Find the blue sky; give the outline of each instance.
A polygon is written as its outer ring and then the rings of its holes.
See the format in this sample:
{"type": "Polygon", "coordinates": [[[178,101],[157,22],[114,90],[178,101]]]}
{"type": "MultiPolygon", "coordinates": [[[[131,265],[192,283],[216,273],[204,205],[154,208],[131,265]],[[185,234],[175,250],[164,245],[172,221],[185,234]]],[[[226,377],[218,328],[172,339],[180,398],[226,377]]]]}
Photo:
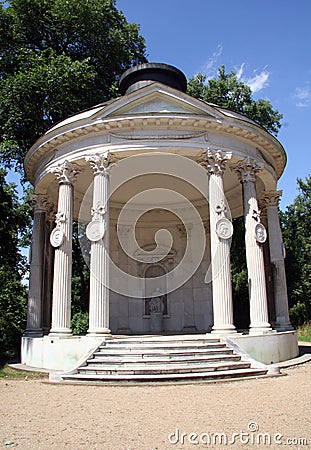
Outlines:
{"type": "Polygon", "coordinates": [[[141,34],[145,37],[149,61],[172,64],[182,70],[188,78],[199,72],[205,73],[209,77],[215,77],[219,66],[224,64],[227,71],[235,70],[239,74],[242,81],[250,85],[255,99],[263,98],[269,100],[284,116],[278,138],[286,150],[288,158],[287,167],[277,186],[284,191],[281,203],[282,210],[297,196],[297,177],[304,178],[311,174],[311,0],[157,0],[117,0],[117,8],[122,10],[128,21],[140,24],[141,34]]]}

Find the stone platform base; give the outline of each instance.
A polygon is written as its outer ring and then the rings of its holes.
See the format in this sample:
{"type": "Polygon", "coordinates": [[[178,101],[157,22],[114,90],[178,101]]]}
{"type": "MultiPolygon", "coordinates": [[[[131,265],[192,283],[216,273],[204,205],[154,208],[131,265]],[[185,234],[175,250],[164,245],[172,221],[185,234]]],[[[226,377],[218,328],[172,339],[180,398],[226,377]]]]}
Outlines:
{"type": "MultiPolygon", "coordinates": [[[[85,360],[88,354],[92,354],[101,343],[106,339],[111,339],[111,336],[85,336],[51,337],[47,336],[41,337],[22,337],[22,343],[21,360],[22,364],[38,368],[58,371],[66,371],[77,365],[80,360],[85,360]]],[[[298,348],[297,333],[293,331],[258,335],[245,335],[237,334],[223,337],[224,342],[227,338],[239,347],[241,351],[247,354],[255,360],[264,364],[273,364],[295,358],[298,354],[298,348]]],[[[203,335],[197,335],[199,339],[203,335]]],[[[191,334],[193,340],[195,335],[191,334]]]]}
{"type": "Polygon", "coordinates": [[[252,358],[264,364],[273,364],[292,359],[298,356],[299,353],[297,331],[287,331],[285,332],[270,333],[258,335],[241,335],[239,334],[230,336],[230,340],[239,346],[241,350],[242,350],[252,358]]]}
{"type": "Polygon", "coordinates": [[[80,359],[84,357],[89,353],[93,351],[103,342],[104,338],[103,336],[79,336],[53,337],[46,336],[42,337],[22,337],[21,359],[21,363],[33,367],[56,370],[70,370],[80,359]]]}

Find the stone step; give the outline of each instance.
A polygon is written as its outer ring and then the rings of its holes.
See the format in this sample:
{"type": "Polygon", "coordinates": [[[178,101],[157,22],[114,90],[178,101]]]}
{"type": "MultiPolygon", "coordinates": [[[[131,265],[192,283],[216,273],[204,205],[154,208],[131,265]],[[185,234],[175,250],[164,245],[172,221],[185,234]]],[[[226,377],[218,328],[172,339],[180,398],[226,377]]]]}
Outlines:
{"type": "Polygon", "coordinates": [[[108,364],[97,367],[84,366],[78,369],[78,374],[90,374],[97,375],[118,373],[129,374],[146,374],[153,375],[156,373],[167,373],[171,374],[180,373],[201,372],[205,372],[221,370],[230,370],[250,368],[250,363],[238,361],[240,362],[231,362],[205,363],[199,362],[196,364],[193,362],[183,364],[179,362],[175,363],[171,362],[167,364],[160,363],[151,367],[147,365],[143,368],[140,364],[130,363],[118,365],[108,364]]]}
{"type": "Polygon", "coordinates": [[[203,349],[187,348],[181,347],[170,349],[157,348],[131,349],[110,349],[109,347],[105,347],[99,351],[94,352],[93,355],[96,357],[110,357],[117,356],[124,357],[128,356],[137,357],[151,357],[156,356],[161,357],[165,357],[170,355],[175,356],[182,356],[182,355],[191,357],[197,355],[214,355],[225,354],[229,355],[233,354],[233,350],[227,348],[223,348],[203,349]]]}
{"type": "Polygon", "coordinates": [[[162,336],[157,335],[153,336],[143,336],[127,337],[109,338],[104,341],[108,344],[132,344],[136,343],[137,344],[158,343],[176,343],[181,344],[188,343],[192,343],[194,342],[198,344],[211,343],[219,343],[221,339],[217,338],[210,338],[205,335],[198,337],[196,335],[186,336],[162,336]]]}
{"type": "Polygon", "coordinates": [[[228,370],[221,370],[209,372],[200,372],[178,373],[170,374],[172,373],[153,373],[152,375],[148,374],[126,374],[122,373],[106,374],[95,375],[89,373],[83,374],[63,375],[63,381],[68,382],[94,382],[117,381],[124,381],[128,382],[135,381],[159,381],[164,380],[164,381],[201,379],[208,380],[237,379],[245,377],[254,377],[266,375],[266,370],[261,369],[245,368],[246,369],[228,370]]]}
{"type": "Polygon", "coordinates": [[[118,364],[133,363],[149,365],[162,363],[163,362],[189,362],[187,363],[194,362],[203,362],[240,361],[240,356],[231,354],[220,354],[216,355],[204,354],[196,354],[194,353],[190,355],[170,354],[163,355],[159,354],[155,355],[125,355],[121,357],[117,355],[111,356],[97,356],[86,361],[87,365],[92,367],[97,366],[109,364],[118,364]]]}
{"type": "Polygon", "coordinates": [[[79,367],[76,374],[62,374],[62,379],[66,381],[135,381],[145,381],[193,379],[216,379],[256,376],[267,374],[267,369],[257,369],[251,368],[251,362],[245,361],[228,346],[217,338],[207,338],[203,335],[179,336],[138,336],[132,337],[124,336],[105,340],[93,354],[86,359],[84,364],[79,367]]]}
{"type": "Polygon", "coordinates": [[[105,345],[100,345],[99,348],[100,351],[108,349],[109,350],[115,350],[119,351],[122,349],[129,351],[135,350],[156,349],[167,349],[169,350],[182,348],[189,349],[204,349],[206,350],[220,348],[225,349],[226,345],[220,342],[210,343],[205,343],[201,344],[194,342],[189,342],[185,344],[181,343],[177,344],[173,342],[158,342],[156,343],[150,342],[146,343],[126,343],[122,344],[108,343],[105,345]]]}

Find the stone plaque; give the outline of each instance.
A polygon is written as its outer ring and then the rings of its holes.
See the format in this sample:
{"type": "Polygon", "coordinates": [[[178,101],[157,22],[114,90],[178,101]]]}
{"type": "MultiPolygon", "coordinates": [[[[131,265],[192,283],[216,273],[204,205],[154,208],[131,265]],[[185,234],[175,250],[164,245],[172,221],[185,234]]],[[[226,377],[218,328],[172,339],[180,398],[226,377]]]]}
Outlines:
{"type": "Polygon", "coordinates": [[[266,241],[267,237],[267,233],[265,228],[263,224],[259,223],[255,225],[255,237],[258,243],[263,243],[266,241]]]}
{"type": "Polygon", "coordinates": [[[219,238],[224,239],[229,239],[232,237],[233,233],[233,226],[230,220],[226,218],[221,218],[223,219],[219,219],[216,224],[216,232],[219,238]]]}
{"type": "Polygon", "coordinates": [[[98,241],[104,237],[105,231],[104,223],[99,221],[100,220],[94,220],[87,225],[86,230],[86,235],[89,240],[93,242],[94,242],[98,241]]]}
{"type": "Polygon", "coordinates": [[[56,248],[61,246],[64,240],[64,232],[59,228],[54,228],[50,236],[50,242],[53,247],[56,248]]]}

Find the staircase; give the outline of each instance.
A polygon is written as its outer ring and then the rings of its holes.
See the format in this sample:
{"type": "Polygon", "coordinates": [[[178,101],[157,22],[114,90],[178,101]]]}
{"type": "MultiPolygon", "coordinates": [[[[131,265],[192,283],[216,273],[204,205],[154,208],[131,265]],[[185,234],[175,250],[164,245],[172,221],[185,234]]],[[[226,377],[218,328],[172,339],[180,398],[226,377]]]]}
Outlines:
{"type": "Polygon", "coordinates": [[[215,338],[204,335],[175,335],[173,336],[137,336],[133,337],[127,336],[107,338],[99,347],[83,364],[73,371],[62,375],[62,381],[73,382],[134,381],[157,381],[195,379],[214,380],[266,375],[267,370],[261,367],[257,368],[251,367],[251,362],[243,359],[226,344],[215,338]]]}

